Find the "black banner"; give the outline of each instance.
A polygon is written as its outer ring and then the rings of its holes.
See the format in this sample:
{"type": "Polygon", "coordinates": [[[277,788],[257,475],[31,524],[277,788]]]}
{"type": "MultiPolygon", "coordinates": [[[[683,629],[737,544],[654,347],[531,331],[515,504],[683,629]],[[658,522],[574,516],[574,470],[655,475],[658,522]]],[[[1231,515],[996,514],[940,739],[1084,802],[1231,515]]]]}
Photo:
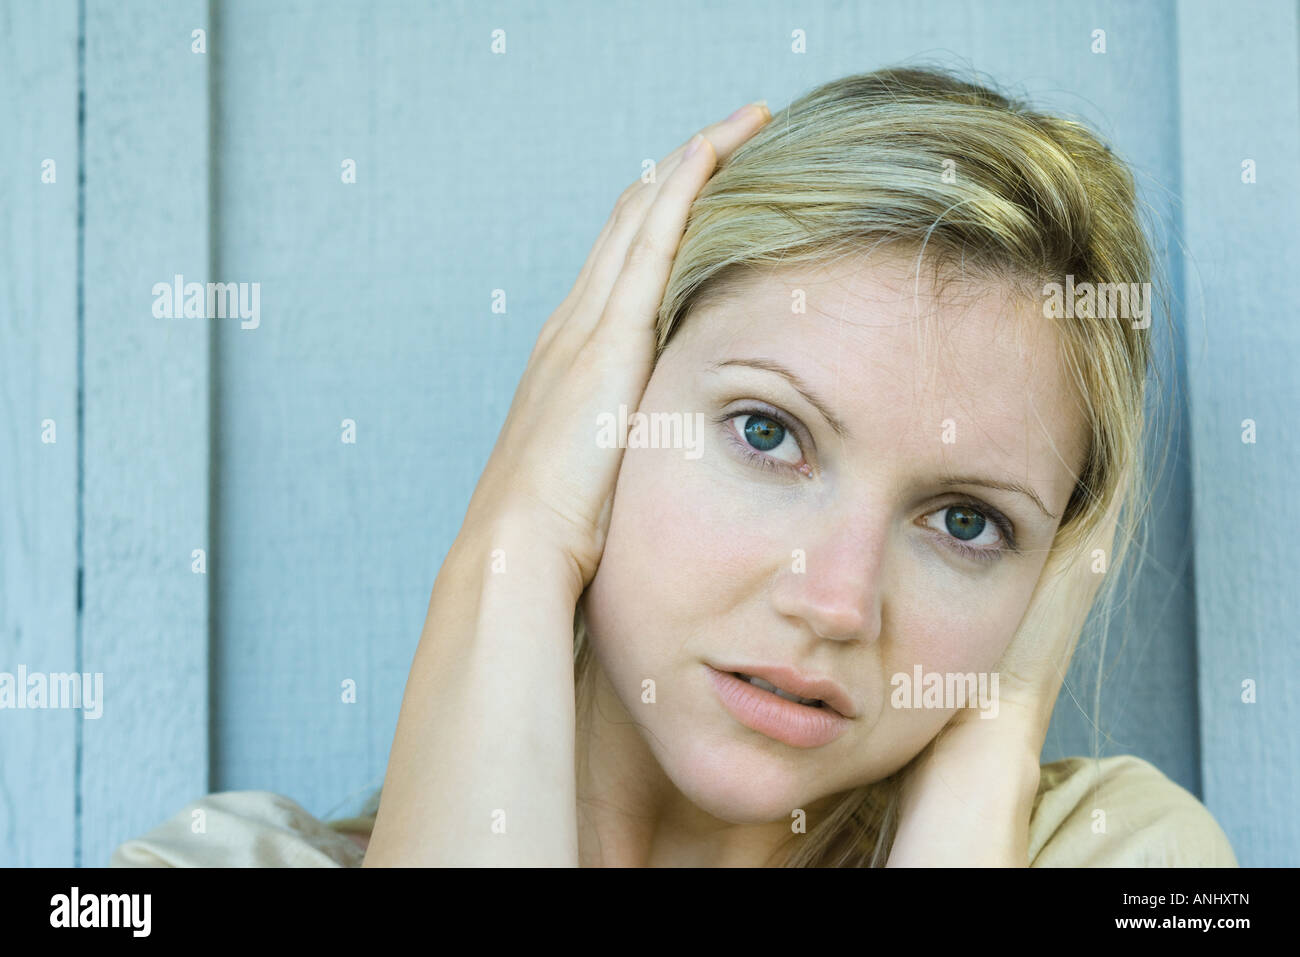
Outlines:
{"type": "Polygon", "coordinates": [[[201,940],[205,944],[284,941],[339,945],[353,939],[372,946],[385,931],[427,928],[430,947],[461,946],[463,931],[488,932],[495,943],[502,930],[517,928],[529,934],[581,933],[589,941],[588,919],[615,920],[597,940],[633,942],[681,925],[717,922],[717,933],[757,934],[764,944],[785,939],[807,946],[828,932],[838,935],[865,918],[864,932],[917,934],[928,944],[941,940],[1026,940],[1026,933],[1053,933],[1071,941],[1102,936],[1200,935],[1229,945],[1236,934],[1285,928],[1280,911],[1292,900],[1296,877],[1291,870],[1011,870],[763,871],[753,870],[539,874],[531,870],[216,870],[17,869],[0,871],[0,909],[7,943],[76,936],[79,944],[201,940]]]}

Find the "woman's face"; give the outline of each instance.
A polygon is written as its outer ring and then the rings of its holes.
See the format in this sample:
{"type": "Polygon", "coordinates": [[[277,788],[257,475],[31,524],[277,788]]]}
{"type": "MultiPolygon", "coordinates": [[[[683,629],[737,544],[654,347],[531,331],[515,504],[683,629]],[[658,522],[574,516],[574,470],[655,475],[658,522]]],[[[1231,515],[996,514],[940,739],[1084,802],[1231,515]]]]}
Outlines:
{"type": "Polygon", "coordinates": [[[992,673],[1026,610],[1086,451],[1086,424],[1075,392],[1059,365],[1056,334],[1035,306],[987,285],[935,304],[907,260],[877,257],[865,267],[781,270],[744,282],[729,298],[693,311],[653,370],[639,412],[675,413],[705,427],[685,448],[628,448],[621,467],[602,562],[582,602],[603,677],[670,780],[692,803],[718,818],[739,823],[789,819],[792,810],[889,775],[912,759],[953,715],[953,707],[895,707],[894,675],[992,673]],[[768,683],[821,705],[783,699],[733,674],[768,676],[768,683]]]}

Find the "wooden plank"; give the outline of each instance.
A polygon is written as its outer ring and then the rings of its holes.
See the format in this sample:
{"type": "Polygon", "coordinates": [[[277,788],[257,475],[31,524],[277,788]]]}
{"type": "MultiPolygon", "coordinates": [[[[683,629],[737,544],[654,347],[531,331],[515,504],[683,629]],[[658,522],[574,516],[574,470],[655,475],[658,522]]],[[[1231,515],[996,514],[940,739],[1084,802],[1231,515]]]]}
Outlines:
{"type": "MultiPolygon", "coordinates": [[[[77,402],[78,17],[76,0],[37,4],[7,3],[0,7],[0,261],[0,673],[70,673],[79,670],[76,633],[78,413],[77,402]]],[[[15,710],[0,710],[0,866],[71,866],[76,856],[76,758],[79,724],[93,724],[71,709],[15,710]]]]}
{"type": "Polygon", "coordinates": [[[1295,357],[1300,351],[1300,329],[1292,313],[1300,295],[1300,196],[1300,96],[1296,5],[1248,0],[1226,14],[1221,6],[1199,0],[1179,6],[1182,166],[1187,246],[1188,372],[1193,426],[1198,642],[1204,800],[1223,825],[1244,865],[1293,867],[1300,858],[1300,822],[1294,810],[1300,788],[1300,644],[1297,640],[1295,574],[1300,565],[1300,544],[1285,521],[1300,463],[1294,427],[1297,396],[1295,357]],[[1243,183],[1243,162],[1253,160],[1256,182],[1243,183]],[[1255,684],[1255,703],[1243,700],[1247,681],[1255,684]],[[1254,442],[1246,441],[1245,419],[1254,422],[1254,442]]]}
{"type": "Polygon", "coordinates": [[[207,27],[207,4],[201,0],[146,4],[88,4],[86,11],[86,91],[84,575],[83,652],[86,669],[104,672],[104,716],[84,732],[81,795],[81,862],[105,866],[115,844],[152,827],[208,788],[208,576],[191,572],[192,550],[211,551],[208,504],[210,320],[156,318],[153,308],[157,283],[220,280],[209,272],[209,58],[191,50],[191,31],[207,27]]]}

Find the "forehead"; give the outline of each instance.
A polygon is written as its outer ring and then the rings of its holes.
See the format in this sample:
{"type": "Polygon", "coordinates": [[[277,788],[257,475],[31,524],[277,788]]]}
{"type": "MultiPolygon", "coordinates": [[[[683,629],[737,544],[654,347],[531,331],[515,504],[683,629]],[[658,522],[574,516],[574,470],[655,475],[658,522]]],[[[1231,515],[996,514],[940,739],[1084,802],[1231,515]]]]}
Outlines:
{"type": "MultiPolygon", "coordinates": [[[[1077,391],[1061,359],[1059,333],[1034,300],[988,280],[956,279],[935,285],[928,267],[918,273],[911,258],[878,255],[867,261],[857,260],[820,268],[791,266],[751,273],[693,311],[668,350],[678,345],[680,359],[705,368],[722,360],[762,358],[782,363],[814,389],[849,428],[848,442],[912,444],[919,455],[932,454],[949,463],[1035,473],[1041,481],[1064,483],[1067,490],[1086,449],[1085,420],[1077,391]],[[945,423],[951,423],[950,441],[941,441],[945,423]]],[[[751,374],[749,370],[728,370],[725,374],[751,374]]]]}

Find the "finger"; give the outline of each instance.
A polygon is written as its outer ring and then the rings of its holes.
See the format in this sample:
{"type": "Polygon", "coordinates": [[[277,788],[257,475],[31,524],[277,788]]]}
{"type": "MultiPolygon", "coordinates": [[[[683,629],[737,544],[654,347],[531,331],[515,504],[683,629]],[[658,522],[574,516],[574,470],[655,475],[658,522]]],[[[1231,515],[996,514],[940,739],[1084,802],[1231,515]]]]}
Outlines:
{"type": "Polygon", "coordinates": [[[558,335],[570,316],[584,298],[593,264],[602,254],[615,223],[615,217],[611,216],[604,224],[574,284],[567,295],[543,325],[533,351],[535,355],[545,350],[553,339],[558,335]]]}
{"type": "MultiPolygon", "coordinates": [[[[725,119],[709,126],[700,131],[712,144],[720,164],[726,161],[737,148],[749,139],[771,119],[771,114],[763,100],[741,108],[725,119]]],[[[660,161],[658,168],[659,175],[666,178],[677,168],[690,142],[689,139],[660,161]]]]}
{"type": "MultiPolygon", "coordinates": [[[[575,284],[576,295],[569,317],[585,310],[586,321],[576,323],[575,337],[584,339],[599,317],[621,270],[633,238],[641,228],[662,184],[668,181],[679,167],[690,139],[658,164],[654,181],[633,183],[620,197],[611,216],[607,221],[575,284]]],[[[764,104],[761,108],[752,104],[739,110],[726,119],[707,127],[698,134],[707,137],[720,163],[771,118],[764,104]]],[[[562,325],[569,325],[567,315],[562,325]]]]}
{"type": "Polygon", "coordinates": [[[692,201],[716,167],[716,157],[709,139],[701,136],[695,149],[686,152],[674,173],[666,180],[647,213],[644,221],[629,245],[626,258],[593,331],[592,340],[600,343],[621,341],[624,337],[653,331],[653,324],[684,229],[692,201]]]}
{"type": "MultiPolygon", "coordinates": [[[[628,187],[620,197],[610,218],[605,225],[595,251],[584,266],[578,280],[586,287],[593,272],[601,274],[607,281],[603,286],[599,282],[592,298],[603,306],[632,238],[640,228],[662,182],[666,181],[678,167],[693,136],[657,164],[654,180],[647,182],[639,180],[628,187]]],[[[705,136],[713,146],[718,162],[722,162],[772,117],[764,103],[746,105],[723,120],[706,127],[697,134],[705,136]]]]}
{"type": "Polygon", "coordinates": [[[575,300],[581,299],[595,263],[601,256],[610,235],[615,227],[619,206],[617,202],[615,208],[604,223],[574,284],[572,294],[575,300]]]}

